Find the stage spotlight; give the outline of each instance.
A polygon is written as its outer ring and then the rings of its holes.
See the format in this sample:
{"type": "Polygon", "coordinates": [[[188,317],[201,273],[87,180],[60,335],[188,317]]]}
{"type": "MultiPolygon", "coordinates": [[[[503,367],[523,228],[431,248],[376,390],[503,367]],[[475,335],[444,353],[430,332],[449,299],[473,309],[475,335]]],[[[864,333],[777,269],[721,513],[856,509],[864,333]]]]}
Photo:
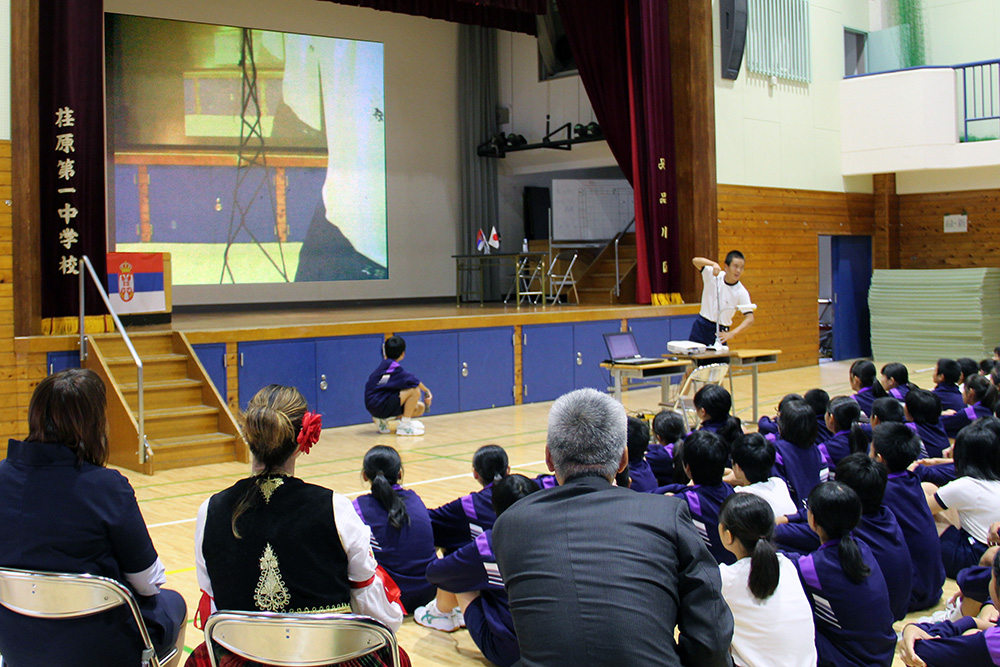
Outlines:
{"type": "Polygon", "coordinates": [[[574,127],[574,132],[577,138],[585,138],[588,133],[588,127],[581,124],[576,124],[574,127]]]}
{"type": "Polygon", "coordinates": [[[523,135],[515,134],[511,134],[506,138],[511,148],[515,148],[527,145],[527,141],[523,135]]]}
{"type": "Polygon", "coordinates": [[[599,137],[603,136],[603,132],[599,124],[595,122],[591,122],[586,126],[587,134],[591,137],[599,137]]]}

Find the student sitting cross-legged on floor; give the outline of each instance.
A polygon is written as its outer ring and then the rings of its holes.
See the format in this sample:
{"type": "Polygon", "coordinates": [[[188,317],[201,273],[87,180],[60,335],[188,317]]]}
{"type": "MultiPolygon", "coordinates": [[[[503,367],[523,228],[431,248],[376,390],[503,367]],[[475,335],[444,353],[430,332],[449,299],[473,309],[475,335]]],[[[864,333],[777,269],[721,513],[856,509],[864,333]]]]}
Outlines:
{"type": "Polygon", "coordinates": [[[654,474],[645,458],[646,451],[649,445],[650,435],[649,425],[645,420],[629,416],[628,421],[627,446],[629,461],[628,472],[631,482],[630,488],[639,492],[651,492],[657,488],[658,484],[654,474]]]}
{"type": "Polygon", "coordinates": [[[815,413],[810,405],[803,400],[788,400],[782,404],[778,417],[779,435],[775,441],[776,457],[774,474],[785,480],[798,509],[796,514],[777,518],[778,523],[805,520],[805,506],[808,495],[817,484],[828,479],[829,473],[828,466],[821,452],[815,443],[816,427],[815,413]]]}
{"type": "Polygon", "coordinates": [[[717,562],[724,563],[732,563],[735,559],[732,553],[726,550],[721,543],[717,529],[719,508],[726,497],[733,493],[732,487],[722,481],[726,465],[728,449],[720,437],[712,431],[700,430],[692,433],[685,439],[683,448],[685,469],[694,484],[676,492],[674,496],[687,502],[694,525],[717,562]]]}
{"type": "Polygon", "coordinates": [[[787,485],[783,479],[772,475],[775,458],[775,446],[759,433],[748,433],[737,438],[732,450],[732,467],[735,484],[734,491],[752,494],[762,498],[767,502],[776,517],[795,513],[797,508],[789,493],[787,485]]]}
{"type": "Polygon", "coordinates": [[[929,391],[915,388],[908,393],[905,402],[904,411],[907,418],[912,423],[921,442],[921,458],[928,457],[941,457],[944,451],[950,447],[950,441],[941,423],[942,404],[938,395],[929,391]]]}
{"type": "Polygon", "coordinates": [[[674,476],[675,471],[674,458],[675,449],[679,447],[686,432],[684,421],[681,415],[672,411],[664,410],[657,414],[653,421],[653,432],[657,441],[648,446],[645,457],[659,485],[675,483],[674,476]]]}

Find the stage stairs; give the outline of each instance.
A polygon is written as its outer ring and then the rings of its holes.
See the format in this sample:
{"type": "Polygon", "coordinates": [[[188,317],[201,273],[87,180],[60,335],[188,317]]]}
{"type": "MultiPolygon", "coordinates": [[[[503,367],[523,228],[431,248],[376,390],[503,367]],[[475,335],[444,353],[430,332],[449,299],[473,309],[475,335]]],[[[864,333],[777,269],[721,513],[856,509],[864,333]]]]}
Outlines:
{"type": "Polygon", "coordinates": [[[616,294],[615,250],[613,242],[607,245],[589,265],[577,282],[577,290],[581,304],[618,304],[635,303],[635,283],[637,267],[637,251],[635,234],[631,232],[621,236],[618,249],[618,258],[619,274],[622,279],[620,294],[616,294]]]}
{"type": "Polygon", "coordinates": [[[183,333],[176,332],[130,333],[130,338],[144,367],[144,405],[146,438],[148,443],[146,461],[140,462],[138,431],[138,394],[136,366],[121,336],[117,333],[88,336],[88,354],[84,366],[97,372],[105,382],[107,389],[110,459],[108,463],[151,475],[158,471],[220,462],[249,460],[248,450],[239,433],[238,426],[223,397],[219,394],[183,333]]]}

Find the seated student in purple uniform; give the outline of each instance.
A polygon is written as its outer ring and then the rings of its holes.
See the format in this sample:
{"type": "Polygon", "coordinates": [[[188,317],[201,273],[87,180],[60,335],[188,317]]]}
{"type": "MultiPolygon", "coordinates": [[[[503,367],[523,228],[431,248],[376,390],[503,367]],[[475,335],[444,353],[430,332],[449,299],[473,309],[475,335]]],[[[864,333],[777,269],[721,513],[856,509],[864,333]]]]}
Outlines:
{"type": "Polygon", "coordinates": [[[977,361],[971,358],[960,358],[955,361],[960,365],[962,375],[959,384],[963,385],[968,378],[975,376],[979,374],[979,366],[977,361]]]}
{"type": "Polygon", "coordinates": [[[861,516],[862,504],[856,493],[844,483],[833,481],[817,485],[808,496],[808,524],[818,535],[821,546],[811,554],[793,559],[812,609],[816,630],[815,637],[819,666],[855,667],[890,666],[896,641],[888,589],[881,570],[868,546],[851,535],[861,516]]]}
{"type": "Polygon", "coordinates": [[[629,462],[628,471],[631,482],[630,488],[639,492],[652,492],[658,485],[655,477],[644,457],[650,440],[650,433],[648,424],[645,420],[629,416],[627,427],[627,447],[629,462]]]}
{"type": "Polygon", "coordinates": [[[816,442],[819,444],[829,439],[834,433],[828,429],[826,418],[829,410],[830,398],[829,393],[820,388],[814,388],[807,391],[803,396],[804,400],[811,405],[816,416],[817,426],[817,433],[816,442]]]}
{"type": "Polygon", "coordinates": [[[875,365],[869,360],[857,360],[852,365],[849,372],[849,380],[851,388],[856,392],[853,397],[858,403],[862,411],[866,416],[870,416],[872,403],[875,399],[884,395],[884,390],[877,380],[877,373],[875,365]]]}
{"type": "MultiPolygon", "coordinates": [[[[899,620],[905,616],[909,607],[912,584],[911,561],[908,547],[894,515],[883,503],[884,494],[887,483],[887,473],[884,466],[860,452],[848,456],[840,462],[838,479],[857,493],[862,503],[862,516],[853,531],[853,536],[865,542],[882,570],[887,587],[894,619],[899,620]]],[[[810,553],[819,548],[821,543],[815,532],[801,522],[776,526],[774,539],[779,548],[785,552],[810,553]]]]}
{"type": "Polygon", "coordinates": [[[449,552],[471,542],[486,529],[492,528],[496,518],[492,506],[492,485],[510,473],[507,454],[499,445],[485,445],[476,451],[472,460],[473,475],[477,482],[482,485],[483,489],[464,496],[430,511],[429,513],[434,534],[434,545],[449,552]]]}
{"type": "MultiPolygon", "coordinates": [[[[903,663],[910,666],[931,667],[993,667],[1000,664],[1000,628],[996,626],[995,609],[978,617],[964,617],[956,621],[945,621],[938,623],[910,623],[903,629],[899,652],[903,663]]],[[[1000,559],[995,559],[990,569],[989,593],[994,607],[1000,606],[1000,559]]]]}
{"type": "MultiPolygon", "coordinates": [[[[770,538],[774,528],[774,515],[764,498],[748,494],[733,494],[724,501],[720,511],[718,530],[724,547],[739,559],[732,565],[719,565],[723,595],[733,615],[734,625],[731,653],[736,667],[767,667],[775,664],[784,667],[815,667],[817,661],[814,636],[815,630],[810,607],[794,566],[788,558],[777,552],[770,538]]],[[[764,443],[763,437],[753,433],[764,443]]]]}
{"type": "Polygon", "coordinates": [[[958,386],[962,377],[962,372],[961,368],[956,360],[943,358],[938,360],[931,380],[936,384],[933,393],[939,397],[942,410],[953,410],[957,412],[965,407],[961,389],[958,386]]]}
{"type": "Polygon", "coordinates": [[[803,396],[793,393],[784,396],[780,399],[777,408],[775,417],[763,416],[758,420],[758,432],[772,442],[777,438],[778,430],[778,424],[777,420],[782,408],[787,402],[795,400],[805,400],[803,396]]]}
{"type": "Polygon", "coordinates": [[[798,509],[796,514],[777,518],[782,523],[790,520],[805,521],[806,499],[814,487],[829,476],[828,466],[819,448],[815,445],[816,421],[811,406],[803,400],[792,400],[783,405],[778,417],[779,435],[775,441],[776,457],[774,474],[785,480],[798,509]]]}
{"type": "Polygon", "coordinates": [[[941,457],[944,450],[948,449],[951,443],[940,421],[942,405],[940,395],[930,391],[914,388],[908,393],[904,403],[904,413],[909,422],[916,428],[916,435],[920,438],[921,448],[920,458],[933,457],[941,457]]]}
{"type": "Polygon", "coordinates": [[[700,430],[709,430],[720,436],[727,448],[731,446],[736,437],[743,433],[741,420],[731,414],[732,404],[732,397],[726,389],[718,385],[705,385],[697,391],[693,399],[697,416],[701,421],[700,430]]]}
{"type": "Polygon", "coordinates": [[[989,588],[992,567],[998,552],[997,545],[1000,545],[1000,522],[996,522],[990,525],[988,536],[988,542],[991,546],[981,558],[979,564],[961,570],[956,578],[960,593],[961,603],[960,608],[963,616],[972,616],[978,614],[982,609],[984,605],[990,604],[990,595],[989,588]]]}
{"type": "Polygon", "coordinates": [[[945,574],[941,558],[941,550],[934,518],[929,509],[919,478],[907,469],[918,456],[920,443],[916,435],[903,425],[895,423],[886,423],[875,427],[872,446],[875,459],[886,466],[888,477],[883,503],[895,516],[909,551],[913,567],[909,611],[923,610],[934,606],[940,601],[945,574]]]}
{"type": "Polygon", "coordinates": [[[659,485],[674,483],[674,450],[683,439],[686,431],[682,415],[672,411],[663,410],[654,417],[653,424],[653,433],[657,441],[648,446],[645,457],[659,485]]]}
{"type": "Polygon", "coordinates": [[[835,474],[836,462],[857,451],[867,451],[868,439],[859,422],[861,415],[861,410],[854,398],[847,396],[839,396],[832,399],[829,403],[826,419],[826,424],[831,436],[818,446],[829,464],[831,476],[835,474]]]}
{"type": "Polygon", "coordinates": [[[881,371],[879,381],[887,394],[899,401],[903,401],[911,387],[908,377],[908,370],[904,364],[896,362],[884,365],[881,371]]]}
{"type": "Polygon", "coordinates": [[[419,436],[424,434],[423,424],[415,419],[423,414],[431,405],[432,395],[429,389],[414,375],[405,371],[399,363],[405,356],[406,343],[402,337],[392,336],[383,343],[384,359],[370,376],[365,385],[364,398],[366,410],[371,414],[380,434],[390,434],[388,419],[401,418],[395,434],[401,436],[419,436]]]}
{"type": "Polygon", "coordinates": [[[989,376],[994,368],[996,367],[997,362],[992,359],[981,359],[979,363],[979,375],[989,376]]]}
{"type": "MultiPolygon", "coordinates": [[[[508,599],[493,551],[492,529],[487,529],[472,542],[443,558],[434,560],[426,569],[426,579],[439,588],[438,606],[458,606],[462,611],[465,624],[471,637],[486,659],[499,667],[509,667],[519,660],[520,655],[508,599]],[[442,602],[442,596],[450,596],[449,600],[442,602]]],[[[518,500],[539,490],[534,481],[522,475],[510,475],[495,483],[492,501],[497,517],[518,500]]]]}
{"type": "Polygon", "coordinates": [[[953,413],[943,412],[941,421],[945,431],[950,438],[955,438],[960,430],[977,419],[983,417],[992,416],[995,405],[998,399],[998,391],[986,377],[977,375],[966,378],[963,400],[967,403],[963,409],[953,413]]]}
{"type": "Polygon", "coordinates": [[[923,486],[929,508],[936,515],[951,508],[958,512],[960,527],[950,526],[940,535],[943,562],[947,576],[954,578],[964,568],[977,565],[987,547],[989,526],[1000,519],[1000,441],[992,428],[978,421],[959,432],[954,449],[954,462],[958,478],[940,488],[924,482],[923,486]]]}
{"type": "Polygon", "coordinates": [[[772,476],[775,459],[774,444],[758,433],[748,433],[737,438],[733,446],[732,455],[732,469],[735,482],[734,491],[752,494],[762,498],[767,502],[775,517],[795,513],[797,508],[789,493],[787,484],[780,477],[772,476]]]}
{"type": "Polygon", "coordinates": [[[733,493],[732,487],[722,481],[728,457],[728,448],[717,434],[709,430],[699,430],[688,435],[684,442],[684,465],[688,475],[694,483],[675,493],[674,496],[687,502],[696,530],[701,536],[709,550],[719,563],[734,563],[735,557],[721,545],[717,528],[719,508],[724,500],[733,493]]]}
{"type": "Polygon", "coordinates": [[[416,493],[400,486],[403,476],[402,462],[398,453],[393,447],[378,445],[368,450],[363,461],[363,479],[371,484],[371,493],[357,497],[353,503],[356,512],[371,530],[371,546],[377,561],[399,586],[403,607],[410,612],[434,598],[436,588],[426,580],[425,573],[428,564],[437,558],[430,519],[425,505],[416,493]]]}

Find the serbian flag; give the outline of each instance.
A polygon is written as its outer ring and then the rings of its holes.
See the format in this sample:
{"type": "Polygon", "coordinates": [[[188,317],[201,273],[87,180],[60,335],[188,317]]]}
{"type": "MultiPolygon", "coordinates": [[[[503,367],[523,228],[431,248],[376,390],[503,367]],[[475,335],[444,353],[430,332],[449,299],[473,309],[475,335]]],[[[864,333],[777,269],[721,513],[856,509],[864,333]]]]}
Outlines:
{"type": "Polygon", "coordinates": [[[484,251],[486,247],[486,238],[484,233],[482,229],[479,229],[477,234],[476,247],[477,251],[484,251]]]}
{"type": "Polygon", "coordinates": [[[491,232],[488,243],[492,247],[498,249],[500,248],[500,237],[494,225],[491,230],[491,232]]]}
{"type": "Polygon", "coordinates": [[[166,310],[163,257],[162,253],[107,253],[107,290],[111,304],[117,313],[122,314],[162,312],[166,310]]]}

